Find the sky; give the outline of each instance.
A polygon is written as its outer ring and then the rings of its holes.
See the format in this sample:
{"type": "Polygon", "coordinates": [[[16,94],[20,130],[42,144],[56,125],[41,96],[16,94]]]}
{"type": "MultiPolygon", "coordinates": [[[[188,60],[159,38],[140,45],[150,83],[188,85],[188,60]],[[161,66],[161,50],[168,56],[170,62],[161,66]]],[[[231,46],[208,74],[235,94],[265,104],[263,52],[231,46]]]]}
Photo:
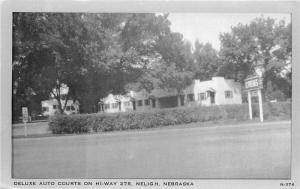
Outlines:
{"type": "Polygon", "coordinates": [[[287,23],[291,22],[290,14],[267,14],[241,13],[237,14],[229,13],[170,13],[168,18],[171,23],[171,27],[170,25],[172,31],[182,33],[185,39],[190,40],[194,45],[194,41],[198,39],[202,43],[210,42],[214,48],[218,50],[220,49],[220,44],[219,37],[220,33],[230,32],[232,26],[238,25],[239,23],[244,24],[248,24],[257,17],[262,17],[266,18],[268,17],[276,19],[278,21],[284,19],[287,23]]]}

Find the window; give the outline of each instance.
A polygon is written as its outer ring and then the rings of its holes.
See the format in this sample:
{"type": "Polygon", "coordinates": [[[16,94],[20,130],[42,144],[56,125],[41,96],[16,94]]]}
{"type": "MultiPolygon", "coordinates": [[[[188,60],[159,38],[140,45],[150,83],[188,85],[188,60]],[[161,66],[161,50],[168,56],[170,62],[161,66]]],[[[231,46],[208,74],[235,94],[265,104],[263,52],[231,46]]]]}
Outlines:
{"type": "Polygon", "coordinates": [[[138,100],[138,106],[142,106],[143,105],[143,101],[142,100],[138,100]]]}
{"type": "Polygon", "coordinates": [[[188,97],[188,101],[194,101],[194,94],[188,94],[187,97],[188,97]]]}
{"type": "Polygon", "coordinates": [[[124,106],[130,106],[130,102],[128,101],[126,101],[122,104],[124,104],[124,106]]]}
{"type": "Polygon", "coordinates": [[[118,107],[118,103],[112,103],[112,109],[117,109],[118,107]]]}
{"type": "Polygon", "coordinates": [[[110,104],[104,104],[104,108],[106,109],[110,109],[110,104]]]}
{"type": "Polygon", "coordinates": [[[73,106],[71,106],[71,110],[74,111],[75,111],[75,107],[73,106]]]}
{"type": "Polygon", "coordinates": [[[198,100],[205,100],[206,98],[206,97],[205,93],[198,93],[198,100]]]}
{"type": "Polygon", "coordinates": [[[53,109],[57,109],[59,107],[57,105],[53,105],[53,109]]]}
{"type": "Polygon", "coordinates": [[[146,106],[150,105],[150,100],[149,99],[145,99],[144,102],[144,103],[146,106]]]}
{"type": "Polygon", "coordinates": [[[42,107],[42,111],[44,112],[48,112],[49,111],[49,107],[42,107]]]}
{"type": "Polygon", "coordinates": [[[71,106],[66,106],[66,111],[70,111],[71,110],[71,106]]]}
{"type": "Polygon", "coordinates": [[[225,98],[233,98],[233,92],[231,91],[225,91],[225,98]]]}

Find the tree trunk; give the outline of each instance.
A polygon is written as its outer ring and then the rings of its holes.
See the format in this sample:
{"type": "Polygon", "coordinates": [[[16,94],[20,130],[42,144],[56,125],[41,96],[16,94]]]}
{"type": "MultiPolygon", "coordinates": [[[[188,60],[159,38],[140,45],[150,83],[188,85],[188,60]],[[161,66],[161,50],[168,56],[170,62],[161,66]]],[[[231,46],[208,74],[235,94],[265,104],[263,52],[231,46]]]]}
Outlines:
{"type": "Polygon", "coordinates": [[[58,103],[58,112],[59,114],[63,114],[64,110],[63,111],[62,105],[60,99],[59,95],[58,97],[57,95],[56,99],[58,103]]]}

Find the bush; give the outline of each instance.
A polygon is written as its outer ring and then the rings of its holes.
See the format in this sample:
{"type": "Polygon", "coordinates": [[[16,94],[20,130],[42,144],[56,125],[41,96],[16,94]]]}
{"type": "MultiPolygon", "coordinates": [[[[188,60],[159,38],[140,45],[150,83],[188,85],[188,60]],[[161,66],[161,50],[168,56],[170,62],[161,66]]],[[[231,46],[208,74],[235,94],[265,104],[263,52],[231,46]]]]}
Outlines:
{"type": "MultiPolygon", "coordinates": [[[[201,122],[223,120],[249,120],[248,104],[241,104],[239,105],[231,105],[213,106],[205,107],[201,106],[197,107],[185,107],[155,110],[140,112],[114,113],[115,114],[89,114],[67,115],[56,115],[50,118],[49,127],[54,134],[69,133],[86,133],[92,130],[95,132],[102,132],[118,130],[139,129],[152,128],[164,126],[201,122]]],[[[290,119],[291,111],[291,106],[290,102],[281,102],[277,103],[264,103],[264,115],[265,119],[290,119]]],[[[258,104],[253,104],[253,117],[259,117],[259,109],[258,104]]]]}

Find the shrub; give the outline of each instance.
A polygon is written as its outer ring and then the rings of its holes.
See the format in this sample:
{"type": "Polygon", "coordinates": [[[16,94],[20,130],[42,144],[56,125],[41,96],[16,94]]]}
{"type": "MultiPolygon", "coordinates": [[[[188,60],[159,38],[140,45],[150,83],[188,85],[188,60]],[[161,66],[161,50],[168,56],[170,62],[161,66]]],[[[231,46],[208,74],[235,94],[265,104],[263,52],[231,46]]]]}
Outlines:
{"type": "MultiPolygon", "coordinates": [[[[185,124],[190,123],[223,120],[248,120],[249,113],[248,112],[248,104],[242,104],[238,105],[233,105],[211,106],[205,107],[201,106],[197,107],[184,107],[154,110],[142,112],[131,112],[107,114],[89,114],[67,115],[57,115],[50,117],[49,126],[51,130],[54,134],[69,133],[86,133],[92,130],[95,132],[102,132],[118,130],[139,129],[152,128],[171,125],[185,124]]],[[[290,102],[281,102],[277,103],[264,103],[264,115],[265,119],[290,119],[291,111],[291,107],[290,102]]],[[[258,104],[253,104],[253,117],[259,117],[259,109],[258,104]]]]}

